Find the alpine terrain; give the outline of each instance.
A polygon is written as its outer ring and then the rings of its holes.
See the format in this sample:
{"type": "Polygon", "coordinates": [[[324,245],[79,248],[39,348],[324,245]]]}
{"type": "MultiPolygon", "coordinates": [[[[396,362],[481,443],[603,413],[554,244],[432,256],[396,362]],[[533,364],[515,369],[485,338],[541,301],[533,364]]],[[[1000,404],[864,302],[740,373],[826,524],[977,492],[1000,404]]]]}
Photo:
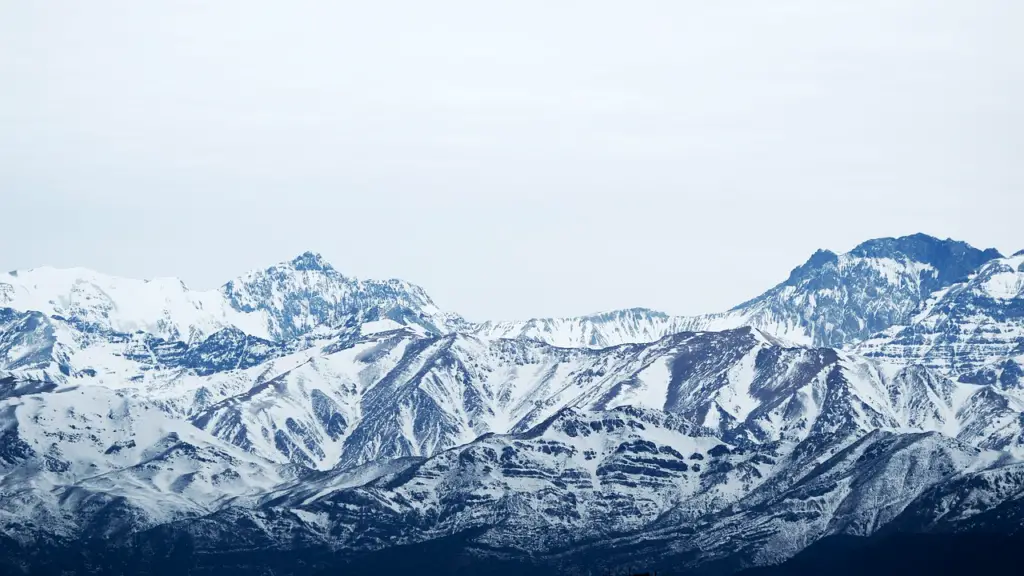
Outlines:
{"type": "Polygon", "coordinates": [[[656,570],[662,574],[815,574],[830,564],[910,557],[924,540],[952,550],[969,539],[1004,542],[988,559],[1024,536],[1024,250],[1011,256],[918,234],[866,241],[843,255],[821,249],[762,294],[720,313],[685,318],[639,307],[580,317],[478,322],[439,308],[421,287],[402,280],[360,280],[347,276],[313,253],[246,274],[214,290],[192,290],[176,279],[133,280],[82,269],[37,268],[0,274],[0,573],[314,574],[416,571],[430,573],[595,573],[656,570]]]}

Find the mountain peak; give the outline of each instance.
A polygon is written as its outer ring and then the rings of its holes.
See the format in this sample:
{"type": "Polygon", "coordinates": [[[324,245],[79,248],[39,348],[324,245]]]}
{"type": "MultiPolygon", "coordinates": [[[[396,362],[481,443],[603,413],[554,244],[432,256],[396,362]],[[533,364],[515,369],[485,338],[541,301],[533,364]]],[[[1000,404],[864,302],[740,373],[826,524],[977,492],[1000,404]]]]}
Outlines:
{"type": "Polygon", "coordinates": [[[1002,257],[998,250],[991,248],[983,250],[974,247],[966,242],[955,240],[950,238],[942,239],[922,233],[918,233],[900,237],[887,237],[868,240],[858,245],[849,253],[854,256],[869,257],[890,257],[896,254],[902,254],[923,262],[929,263],[933,260],[945,257],[967,257],[973,260],[980,260],[976,266],[989,260],[1002,257]]]}
{"type": "Polygon", "coordinates": [[[993,248],[981,250],[965,242],[948,238],[944,240],[921,233],[895,238],[888,237],[869,240],[862,243],[850,251],[850,255],[858,257],[875,258],[890,258],[899,260],[903,257],[932,266],[936,271],[939,284],[944,285],[961,280],[982,265],[992,260],[1003,257],[1001,253],[993,248]]]}
{"type": "Polygon", "coordinates": [[[792,270],[788,281],[791,282],[798,280],[804,277],[809,273],[822,267],[828,264],[833,264],[838,262],[838,255],[829,250],[819,249],[802,265],[792,270]]]}
{"type": "Polygon", "coordinates": [[[290,263],[296,270],[321,271],[333,270],[332,266],[318,253],[307,251],[290,260],[290,263]]]}
{"type": "Polygon", "coordinates": [[[912,255],[907,253],[919,253],[935,249],[944,245],[948,246],[959,245],[965,247],[970,247],[966,243],[955,241],[951,239],[942,240],[936,237],[922,233],[916,233],[911,235],[896,237],[886,237],[870,239],[860,243],[850,251],[851,255],[863,257],[889,257],[897,253],[912,255]]]}

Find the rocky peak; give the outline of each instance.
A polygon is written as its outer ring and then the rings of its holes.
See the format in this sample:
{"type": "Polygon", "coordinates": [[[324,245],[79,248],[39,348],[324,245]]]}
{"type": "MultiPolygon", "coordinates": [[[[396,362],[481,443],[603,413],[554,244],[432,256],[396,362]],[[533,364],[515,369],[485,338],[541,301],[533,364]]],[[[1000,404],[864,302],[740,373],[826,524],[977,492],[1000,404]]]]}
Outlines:
{"type": "Polygon", "coordinates": [[[936,281],[943,286],[963,279],[986,262],[1002,257],[998,250],[991,248],[983,250],[978,249],[965,242],[948,239],[943,240],[921,233],[895,238],[882,238],[869,240],[860,244],[850,252],[850,256],[873,258],[889,258],[900,261],[907,259],[932,266],[936,271],[936,281]]]}
{"type": "Polygon", "coordinates": [[[324,259],[322,255],[307,250],[290,261],[293,268],[302,271],[324,271],[333,270],[332,266],[324,259]]]}
{"type": "Polygon", "coordinates": [[[830,264],[834,265],[838,263],[838,255],[829,250],[819,249],[802,265],[792,270],[787,283],[791,284],[808,277],[814,272],[830,264]]]}

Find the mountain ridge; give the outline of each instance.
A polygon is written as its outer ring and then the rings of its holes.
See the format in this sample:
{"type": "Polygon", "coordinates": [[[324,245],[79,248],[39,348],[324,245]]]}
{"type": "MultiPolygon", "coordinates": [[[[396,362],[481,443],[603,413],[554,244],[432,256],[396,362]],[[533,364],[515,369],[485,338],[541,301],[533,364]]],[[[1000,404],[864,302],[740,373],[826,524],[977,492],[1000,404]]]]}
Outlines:
{"type": "Polygon", "coordinates": [[[818,250],[803,264],[793,269],[787,279],[763,293],[724,312],[692,316],[673,316],[654,310],[634,308],[571,318],[539,318],[516,322],[487,322],[476,325],[478,332],[493,337],[522,337],[538,339],[564,347],[586,346],[599,347],[629,342],[648,341],[675,331],[694,330],[725,330],[749,324],[781,338],[804,344],[842,347],[862,341],[890,327],[907,323],[931,294],[961,280],[984,264],[1002,256],[996,249],[979,250],[959,241],[916,234],[909,236],[870,240],[841,255],[827,250],[818,250]],[[861,292],[844,292],[847,286],[864,286],[861,292]],[[609,322],[610,318],[622,318],[626,321],[609,322]]]}
{"type": "Polygon", "coordinates": [[[824,537],[971,528],[983,512],[1024,502],[1024,293],[1024,260],[918,234],[865,242],[844,255],[820,250],[766,293],[725,313],[681,318],[639,307],[574,318],[474,324],[436,307],[422,288],[402,280],[366,281],[343,276],[315,252],[238,277],[215,294],[193,294],[179,282],[110,281],[98,275],[18,274],[0,277],[0,567],[42,568],[51,556],[84,554],[106,570],[166,560],[166,568],[260,570],[253,550],[276,551],[286,573],[313,573],[305,558],[333,558],[345,566],[395,547],[452,544],[463,561],[527,562],[544,569],[618,569],[639,553],[667,570],[732,571],[784,560],[824,537]],[[44,311],[18,310],[9,305],[39,305],[44,311]],[[51,276],[60,281],[30,292],[51,276]]]}

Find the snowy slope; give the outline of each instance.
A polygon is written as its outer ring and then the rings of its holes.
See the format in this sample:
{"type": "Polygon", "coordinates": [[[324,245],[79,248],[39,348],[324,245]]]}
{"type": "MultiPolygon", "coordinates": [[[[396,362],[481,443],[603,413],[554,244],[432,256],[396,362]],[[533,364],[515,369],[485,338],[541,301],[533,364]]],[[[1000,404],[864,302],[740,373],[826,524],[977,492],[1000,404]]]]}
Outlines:
{"type": "Polygon", "coordinates": [[[624,344],[652,342],[672,333],[684,331],[689,327],[689,318],[673,316],[661,312],[642,308],[635,308],[579,317],[533,319],[526,321],[484,322],[473,326],[472,333],[481,337],[490,339],[507,338],[523,338],[541,341],[556,346],[568,348],[584,347],[593,348],[602,348],[624,344]]]}
{"type": "Polygon", "coordinates": [[[953,511],[954,517],[970,516],[970,506],[992,507],[1020,496],[1024,465],[997,452],[974,449],[934,433],[904,434],[877,431],[851,441],[824,434],[796,443],[723,442],[713,432],[663,412],[625,407],[597,413],[565,410],[522,434],[491,435],[425,460],[405,460],[390,471],[370,470],[364,483],[340,481],[337,489],[304,490],[294,498],[281,491],[258,508],[231,506],[202,519],[165,526],[152,537],[187,534],[208,555],[255,549],[288,550],[280,534],[345,554],[439,540],[461,534],[473,534],[465,553],[573,566],[593,570],[623,568],[641,556],[647,566],[665,560],[678,567],[698,567],[725,560],[739,567],[783,560],[815,540],[834,533],[870,535],[909,510],[927,510],[934,518],[953,511]],[[947,487],[977,484],[970,502],[936,498],[947,487]]]}
{"type": "Polygon", "coordinates": [[[6,497],[0,499],[0,529],[8,533],[37,526],[56,534],[76,534],[85,529],[114,532],[133,531],[182,517],[208,513],[233,497],[258,494],[286,479],[288,471],[222,442],[181,420],[170,416],[152,404],[99,386],[66,387],[0,400],[0,490],[6,497]]]}
{"type": "Polygon", "coordinates": [[[20,312],[10,309],[0,308],[0,381],[7,379],[25,381],[52,382],[63,381],[71,370],[69,356],[75,349],[68,334],[58,322],[54,322],[37,312],[20,312]]]}
{"type": "Polygon", "coordinates": [[[982,385],[994,385],[1005,392],[1019,396],[1024,395],[1024,345],[1018,345],[1010,355],[1002,357],[996,357],[988,361],[974,372],[965,373],[959,377],[959,382],[972,383],[982,385]]]}
{"type": "Polygon", "coordinates": [[[99,385],[117,389],[124,388],[147,389],[154,385],[192,374],[203,375],[248,368],[308,347],[315,340],[294,341],[286,345],[267,341],[245,334],[235,328],[226,328],[191,343],[164,339],[141,331],[130,334],[98,330],[54,316],[49,318],[38,312],[20,312],[0,308],[0,378],[8,377],[18,380],[99,385]]]}
{"type": "Polygon", "coordinates": [[[369,334],[281,357],[273,365],[180,379],[160,387],[159,398],[202,429],[269,460],[324,470],[395,458],[429,456],[487,434],[527,430],[565,407],[588,411],[635,406],[667,411],[712,429],[722,438],[740,434],[755,442],[800,441],[816,433],[842,434],[852,437],[876,429],[941,432],[973,445],[1019,451],[1023,445],[1016,417],[1024,408],[1020,399],[994,385],[958,382],[922,366],[898,368],[835,350],[788,346],[749,328],[720,332],[674,334],[651,344],[627,345],[599,350],[559,348],[531,340],[487,340],[465,335],[429,336],[406,328],[369,334]]]}
{"type": "Polygon", "coordinates": [[[165,338],[188,341],[209,334],[226,327],[236,327],[247,333],[267,337],[267,319],[259,314],[242,312],[231,307],[230,302],[217,291],[192,291],[177,279],[138,280],[104,275],[87,269],[57,269],[44,267],[0,274],[0,305],[23,311],[38,311],[48,316],[55,315],[122,333],[142,331],[165,338]]]}
{"type": "MultiPolygon", "coordinates": [[[[654,532],[658,538],[647,545],[664,547],[662,552],[691,558],[694,551],[700,550],[699,563],[726,560],[743,565],[758,565],[783,561],[819,538],[835,534],[866,536],[884,528],[912,506],[924,506],[931,492],[952,483],[970,483],[985,475],[1024,470],[1024,465],[997,452],[976,450],[937,434],[894,434],[886,432],[873,432],[827,457],[811,461],[792,456],[802,451],[798,446],[778,473],[749,494],[727,514],[691,537],[672,524],[673,517],[665,518],[654,532]]],[[[974,494],[994,505],[1014,499],[1019,494],[1004,488],[979,487],[974,494]]],[[[926,505],[934,517],[949,512],[930,502],[926,505]]]]}
{"type": "Polygon", "coordinates": [[[955,284],[937,293],[923,305],[921,311],[904,326],[893,327],[884,333],[861,344],[857,349],[860,353],[899,363],[919,362],[955,374],[973,372],[991,360],[1008,356],[1024,344],[1024,254],[1007,258],[996,259],[984,265],[966,281],[955,284]]]}

